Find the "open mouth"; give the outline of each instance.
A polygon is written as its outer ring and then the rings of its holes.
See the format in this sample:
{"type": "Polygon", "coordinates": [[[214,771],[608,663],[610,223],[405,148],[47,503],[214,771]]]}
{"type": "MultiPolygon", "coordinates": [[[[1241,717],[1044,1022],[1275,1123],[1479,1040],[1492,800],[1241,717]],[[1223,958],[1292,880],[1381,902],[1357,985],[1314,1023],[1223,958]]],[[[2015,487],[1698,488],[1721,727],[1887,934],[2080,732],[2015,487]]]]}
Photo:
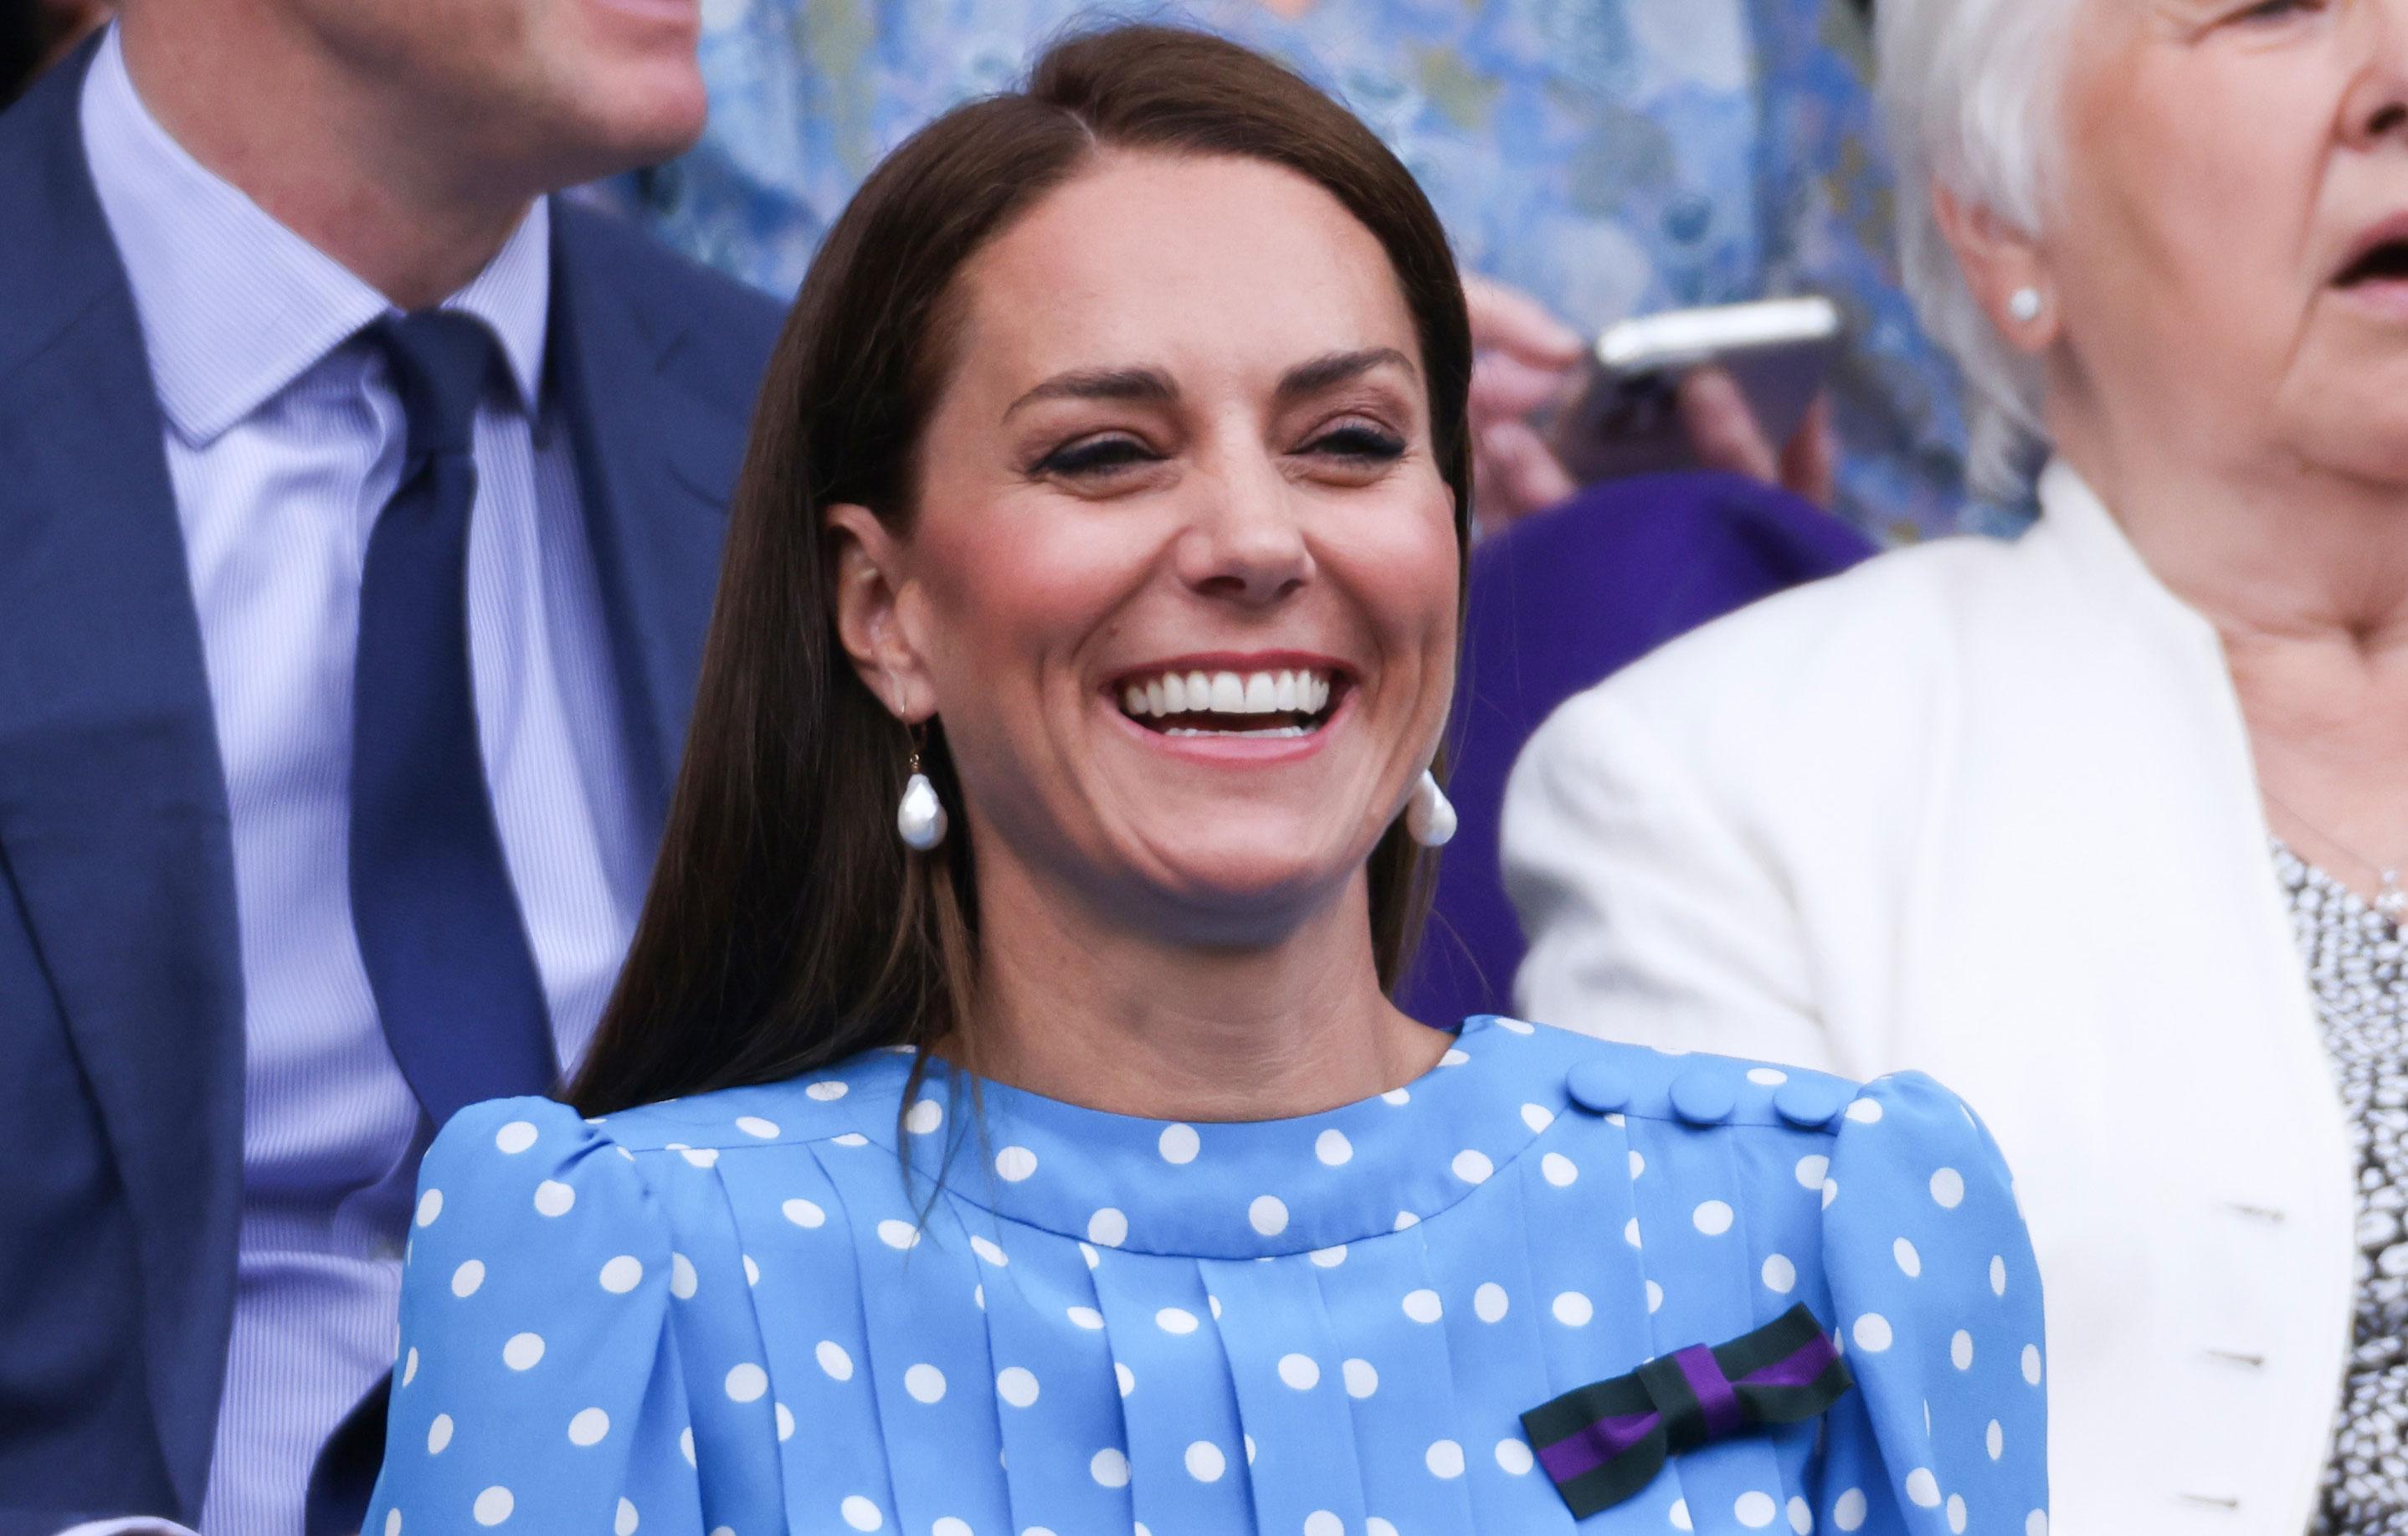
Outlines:
{"type": "Polygon", "coordinates": [[[1143,727],[1170,737],[1302,738],[1318,730],[1332,717],[1349,684],[1342,676],[1314,668],[1247,671],[1169,670],[1132,676],[1114,685],[1122,711],[1143,727]]]}
{"type": "Polygon", "coordinates": [[[2335,286],[2346,289],[2376,283],[2408,280],[2408,235],[2380,241],[2349,262],[2335,278],[2335,286]]]}

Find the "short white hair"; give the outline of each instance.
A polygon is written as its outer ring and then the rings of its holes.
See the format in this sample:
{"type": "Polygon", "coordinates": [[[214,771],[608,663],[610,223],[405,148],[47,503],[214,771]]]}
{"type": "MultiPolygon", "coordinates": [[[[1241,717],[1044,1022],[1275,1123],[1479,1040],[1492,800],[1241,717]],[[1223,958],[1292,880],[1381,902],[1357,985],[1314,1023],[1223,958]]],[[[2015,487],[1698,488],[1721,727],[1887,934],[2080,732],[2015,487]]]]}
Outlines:
{"type": "Polygon", "coordinates": [[[2041,235],[2053,199],[2062,146],[2061,92],[2071,21],[2087,0],[1878,0],[1875,9],[1878,91],[1898,177],[1899,257],[1905,287],[1928,333],[1956,359],[1969,389],[1970,480],[1978,494],[2020,498],[2033,460],[2049,443],[2042,420],[2042,375],[2037,364],[2004,342],[1975,298],[1939,223],[1932,191],[1936,181],[1969,209],[1981,208],[2028,235],[2041,235]]]}

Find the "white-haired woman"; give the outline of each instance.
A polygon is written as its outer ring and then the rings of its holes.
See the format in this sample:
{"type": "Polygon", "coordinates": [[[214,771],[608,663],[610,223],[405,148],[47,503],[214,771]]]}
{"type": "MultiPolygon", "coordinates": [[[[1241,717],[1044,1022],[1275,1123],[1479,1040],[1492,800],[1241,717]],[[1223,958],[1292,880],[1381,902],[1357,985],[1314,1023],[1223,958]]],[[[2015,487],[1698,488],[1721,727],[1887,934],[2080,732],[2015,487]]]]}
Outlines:
{"type": "Polygon", "coordinates": [[[2399,929],[2408,856],[2408,0],[1881,0],[1881,65],[1899,149],[1927,202],[1906,255],[1921,306],[1989,409],[1992,474],[2045,457],[2040,524],[2017,543],[1948,540],[1761,605],[1675,645],[1568,706],[1534,740],[1507,801],[1506,873],[1534,938],[1518,1000],[1532,1014],[1656,1043],[1810,1061],[1855,1074],[1926,1067],[1971,1094],[2012,1157],[2048,1286],[2056,1511],[2071,1535],[2408,1530],[2408,1000],[2399,929]]]}

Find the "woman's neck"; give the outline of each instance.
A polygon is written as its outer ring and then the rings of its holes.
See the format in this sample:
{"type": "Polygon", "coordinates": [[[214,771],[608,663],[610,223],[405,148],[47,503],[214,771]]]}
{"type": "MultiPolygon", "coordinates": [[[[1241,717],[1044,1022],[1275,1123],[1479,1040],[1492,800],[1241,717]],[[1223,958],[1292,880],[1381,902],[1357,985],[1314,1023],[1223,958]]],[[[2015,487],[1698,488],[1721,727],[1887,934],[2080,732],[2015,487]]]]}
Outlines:
{"type": "Polygon", "coordinates": [[[1401,1085],[1430,1069],[1446,1047],[1447,1037],[1406,1018],[1379,990],[1362,875],[1273,943],[1212,948],[1172,941],[1121,923],[1036,878],[1006,857],[980,863],[982,954],[974,1067],[983,1074],[1020,1088],[1118,1114],[1194,1121],[1273,1119],[1318,1113],[1401,1085]]]}

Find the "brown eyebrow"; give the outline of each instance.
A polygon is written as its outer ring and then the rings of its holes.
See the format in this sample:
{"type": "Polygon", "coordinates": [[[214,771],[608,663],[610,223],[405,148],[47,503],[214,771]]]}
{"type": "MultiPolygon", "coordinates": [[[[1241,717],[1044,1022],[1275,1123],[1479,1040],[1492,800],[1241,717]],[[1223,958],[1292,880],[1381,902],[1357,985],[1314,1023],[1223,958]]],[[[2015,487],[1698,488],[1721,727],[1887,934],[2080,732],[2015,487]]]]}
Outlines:
{"type": "MultiPolygon", "coordinates": [[[[1179,397],[1176,384],[1159,370],[1144,367],[1073,370],[1044,380],[1015,400],[1003,414],[1006,420],[1025,406],[1050,399],[1078,399],[1168,405],[1179,397]]],[[[1411,375],[1417,372],[1410,356],[1395,348],[1382,347],[1328,354],[1295,366],[1283,377],[1275,395],[1285,405],[1316,395],[1383,366],[1394,365],[1411,375]]]]}

